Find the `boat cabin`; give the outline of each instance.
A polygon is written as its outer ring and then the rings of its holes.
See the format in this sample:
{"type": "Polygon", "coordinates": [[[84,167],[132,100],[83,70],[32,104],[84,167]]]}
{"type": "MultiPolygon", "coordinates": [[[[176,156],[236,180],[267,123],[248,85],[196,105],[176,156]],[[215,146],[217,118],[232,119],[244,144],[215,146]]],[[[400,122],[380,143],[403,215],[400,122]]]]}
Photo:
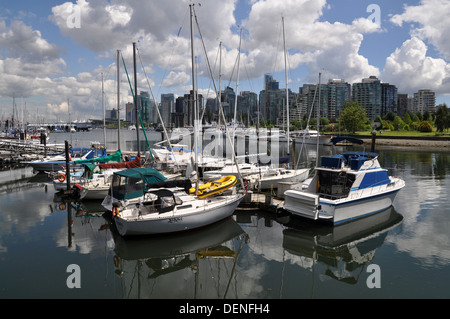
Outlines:
{"type": "Polygon", "coordinates": [[[375,153],[359,152],[346,152],[338,155],[328,156],[321,157],[321,166],[316,169],[316,173],[313,184],[316,185],[316,191],[322,198],[335,199],[344,198],[348,196],[351,190],[352,191],[391,183],[386,170],[382,169],[377,165],[376,169],[372,169],[368,172],[362,167],[367,160],[376,158],[379,155],[375,153]]]}
{"type": "Polygon", "coordinates": [[[161,189],[159,190],[147,192],[143,202],[141,203],[143,207],[139,211],[141,215],[148,213],[152,213],[156,212],[160,214],[167,212],[172,211],[176,205],[180,205],[183,203],[182,200],[171,191],[167,189],[161,189]]]}
{"type": "Polygon", "coordinates": [[[117,200],[124,200],[138,197],[143,196],[148,189],[148,184],[150,184],[165,181],[166,179],[162,174],[155,169],[151,168],[132,168],[113,173],[112,186],[110,190],[110,195],[117,200]]]}
{"type": "Polygon", "coordinates": [[[117,201],[137,198],[142,196],[151,189],[164,188],[173,188],[177,187],[184,188],[187,193],[192,186],[190,180],[168,180],[157,170],[153,168],[131,168],[123,170],[114,173],[112,181],[112,186],[109,191],[109,195],[113,197],[117,201]]]}

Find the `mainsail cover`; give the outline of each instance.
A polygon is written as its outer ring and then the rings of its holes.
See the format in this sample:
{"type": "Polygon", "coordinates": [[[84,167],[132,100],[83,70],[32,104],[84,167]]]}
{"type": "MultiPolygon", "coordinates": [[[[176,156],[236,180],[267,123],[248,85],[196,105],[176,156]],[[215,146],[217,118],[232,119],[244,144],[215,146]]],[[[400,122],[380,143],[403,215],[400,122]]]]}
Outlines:
{"type": "Polygon", "coordinates": [[[99,162],[103,163],[110,162],[110,161],[121,162],[121,158],[122,154],[120,149],[114,153],[108,156],[96,158],[87,159],[83,160],[78,160],[74,161],[75,164],[94,163],[99,163],[99,162]]]}
{"type": "Polygon", "coordinates": [[[101,169],[118,168],[136,168],[141,167],[141,158],[139,153],[133,160],[126,162],[115,163],[111,163],[99,164],[99,168],[101,169]]]}

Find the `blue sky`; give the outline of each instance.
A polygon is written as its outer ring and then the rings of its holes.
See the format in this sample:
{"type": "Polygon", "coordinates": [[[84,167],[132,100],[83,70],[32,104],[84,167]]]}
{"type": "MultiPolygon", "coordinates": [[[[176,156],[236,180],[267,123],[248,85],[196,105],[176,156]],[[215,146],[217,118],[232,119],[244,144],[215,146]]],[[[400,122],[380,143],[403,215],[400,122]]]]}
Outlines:
{"type": "MultiPolygon", "coordinates": [[[[194,6],[209,59],[214,69],[216,86],[219,80],[217,63],[219,43],[222,43],[221,83],[236,88],[236,73],[232,71],[238,55],[240,27],[243,31],[240,61],[239,91],[250,90],[259,93],[263,86],[263,75],[270,72],[285,87],[281,18],[285,20],[286,42],[289,53],[289,88],[294,91],[306,83],[317,83],[319,71],[324,82],[331,78],[341,78],[351,83],[373,75],[398,87],[400,93],[412,94],[420,89],[433,89],[437,95],[437,103],[445,102],[450,106],[450,44],[446,36],[450,31],[450,2],[446,0],[412,0],[406,1],[370,0],[208,0],[194,6]]],[[[150,84],[157,100],[162,93],[185,94],[191,87],[189,24],[189,0],[108,0],[47,1],[25,0],[9,1],[1,0],[0,6],[0,119],[11,117],[13,96],[26,121],[67,120],[69,109],[72,119],[102,118],[101,78],[104,77],[104,99],[107,110],[117,106],[116,79],[116,50],[120,49],[129,72],[133,70],[132,57],[132,42],[138,42],[139,53],[148,76],[148,83],[138,59],[138,90],[148,91],[150,84]]],[[[195,44],[198,59],[199,89],[204,95],[212,96],[209,75],[200,43],[195,44]]],[[[121,106],[132,100],[126,76],[121,65],[121,106]]]]}

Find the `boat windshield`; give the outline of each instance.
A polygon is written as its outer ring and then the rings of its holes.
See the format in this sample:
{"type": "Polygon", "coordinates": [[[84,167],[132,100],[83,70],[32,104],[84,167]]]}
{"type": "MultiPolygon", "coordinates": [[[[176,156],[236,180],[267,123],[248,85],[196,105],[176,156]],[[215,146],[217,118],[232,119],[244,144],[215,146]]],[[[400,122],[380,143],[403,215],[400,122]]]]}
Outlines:
{"type": "Polygon", "coordinates": [[[118,175],[114,175],[112,183],[112,191],[113,197],[117,199],[117,200],[121,200],[139,197],[144,194],[143,187],[143,182],[141,178],[127,177],[118,175]]]}
{"type": "Polygon", "coordinates": [[[354,182],[356,178],[355,174],[344,172],[346,171],[339,171],[319,170],[318,175],[319,179],[318,192],[321,197],[333,199],[347,197],[354,182]]]}

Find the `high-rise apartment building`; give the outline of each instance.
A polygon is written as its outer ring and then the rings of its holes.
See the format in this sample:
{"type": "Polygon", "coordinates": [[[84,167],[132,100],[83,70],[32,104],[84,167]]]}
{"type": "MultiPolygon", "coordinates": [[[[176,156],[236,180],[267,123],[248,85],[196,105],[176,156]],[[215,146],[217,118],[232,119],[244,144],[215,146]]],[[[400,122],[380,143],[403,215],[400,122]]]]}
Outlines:
{"type": "Polygon", "coordinates": [[[150,100],[149,93],[142,90],[138,96],[137,95],[139,115],[144,123],[150,123],[150,100]]]}
{"type": "Polygon", "coordinates": [[[133,103],[129,102],[127,104],[126,102],[125,112],[126,110],[125,117],[126,121],[133,122],[135,122],[134,105],[133,103]]]}
{"type": "Polygon", "coordinates": [[[368,78],[362,79],[362,82],[358,83],[353,83],[352,88],[352,100],[360,103],[361,107],[365,109],[367,117],[371,120],[375,120],[377,116],[382,114],[382,94],[381,83],[379,79],[373,75],[368,78]]]}
{"type": "Polygon", "coordinates": [[[396,114],[398,113],[398,90],[396,86],[388,83],[381,83],[381,107],[382,107],[380,116],[384,117],[383,116],[390,112],[392,112],[396,114]]]}
{"type": "Polygon", "coordinates": [[[185,94],[184,97],[184,111],[186,115],[186,120],[185,125],[194,126],[195,114],[195,95],[197,98],[198,104],[198,118],[200,117],[202,109],[203,103],[203,97],[200,93],[199,95],[198,93],[194,95],[194,92],[191,90],[189,94],[185,94]]]}
{"type": "Polygon", "coordinates": [[[248,91],[242,91],[238,97],[237,102],[237,108],[238,112],[237,117],[241,122],[241,120],[248,125],[255,124],[256,122],[258,110],[258,98],[256,93],[248,91]]]}
{"type": "Polygon", "coordinates": [[[261,116],[261,118],[273,124],[277,123],[279,118],[283,111],[283,106],[285,109],[286,97],[286,93],[285,89],[279,89],[279,83],[272,78],[274,77],[270,74],[266,74],[264,78],[264,90],[260,91],[259,101],[261,116]]]}
{"type": "Polygon", "coordinates": [[[406,94],[397,94],[397,115],[400,115],[398,116],[403,117],[406,113],[408,109],[408,95],[406,94]]]}
{"type": "Polygon", "coordinates": [[[415,93],[414,92],[413,105],[413,112],[415,113],[419,112],[423,114],[426,111],[430,113],[435,112],[435,102],[436,104],[435,92],[428,89],[422,89],[415,93]]]}
{"type": "Polygon", "coordinates": [[[171,127],[173,123],[172,122],[172,115],[175,111],[175,101],[174,94],[170,93],[166,94],[161,94],[160,112],[161,114],[162,120],[166,126],[171,127]]]}
{"type": "Polygon", "coordinates": [[[327,92],[328,96],[327,97],[327,101],[328,105],[323,107],[327,110],[327,114],[328,114],[327,118],[331,120],[339,118],[343,108],[344,104],[351,100],[351,85],[342,79],[330,79],[326,86],[328,88],[327,92]]]}

